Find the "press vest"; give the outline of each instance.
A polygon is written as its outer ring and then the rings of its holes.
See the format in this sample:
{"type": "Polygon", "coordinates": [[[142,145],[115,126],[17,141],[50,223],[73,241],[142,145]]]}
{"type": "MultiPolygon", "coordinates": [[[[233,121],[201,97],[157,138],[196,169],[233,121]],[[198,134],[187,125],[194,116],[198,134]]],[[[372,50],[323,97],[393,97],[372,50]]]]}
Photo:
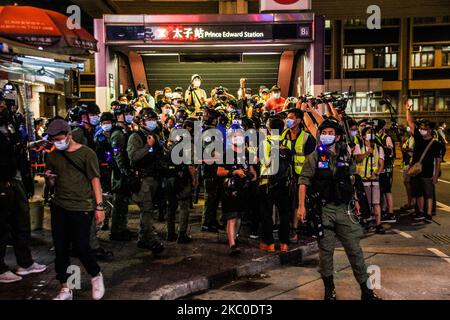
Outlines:
{"type": "Polygon", "coordinates": [[[293,152],[294,170],[297,175],[300,175],[302,171],[304,163],[306,158],[304,152],[305,145],[310,135],[303,130],[301,132],[294,141],[291,141],[285,137],[289,134],[290,137],[290,129],[286,129],[282,134],[282,139],[286,139],[289,141],[294,142],[290,149],[294,151],[293,152]]]}
{"type": "MultiPolygon", "coordinates": [[[[360,175],[363,180],[367,180],[371,178],[371,160],[372,162],[373,173],[378,173],[379,169],[378,164],[379,158],[379,154],[378,147],[374,145],[373,160],[369,157],[364,158],[362,162],[358,162],[356,165],[356,170],[358,175],[360,175]]],[[[362,154],[366,153],[366,145],[364,144],[361,150],[362,154]]]]}

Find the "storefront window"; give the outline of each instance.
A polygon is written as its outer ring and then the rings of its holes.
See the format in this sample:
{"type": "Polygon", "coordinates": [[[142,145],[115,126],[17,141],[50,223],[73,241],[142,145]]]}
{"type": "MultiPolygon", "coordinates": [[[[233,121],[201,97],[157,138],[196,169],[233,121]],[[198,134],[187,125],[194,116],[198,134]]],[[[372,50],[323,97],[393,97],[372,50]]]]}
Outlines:
{"type": "Polygon", "coordinates": [[[347,48],[346,47],[345,52],[343,59],[344,65],[344,69],[364,69],[366,66],[366,49],[364,48],[347,48]]]}
{"type": "Polygon", "coordinates": [[[433,96],[423,96],[422,102],[422,106],[421,111],[428,112],[435,111],[435,97],[433,96]]]}
{"type": "Polygon", "coordinates": [[[442,49],[442,65],[445,66],[450,66],[450,46],[444,46],[442,49]]]}
{"type": "Polygon", "coordinates": [[[450,111],[450,96],[444,96],[438,98],[437,106],[437,111],[450,111]]]}
{"type": "Polygon", "coordinates": [[[374,68],[396,68],[398,65],[398,47],[384,47],[380,48],[375,48],[373,49],[374,53],[374,68]]]}
{"type": "Polygon", "coordinates": [[[380,97],[372,97],[370,100],[370,108],[371,112],[376,113],[380,113],[385,111],[385,107],[384,105],[380,105],[380,97]]]}
{"type": "Polygon", "coordinates": [[[353,112],[356,113],[364,113],[368,111],[367,104],[368,99],[366,94],[362,92],[357,92],[355,95],[353,107],[353,112]]]}
{"type": "Polygon", "coordinates": [[[420,100],[420,99],[416,97],[416,98],[411,99],[413,100],[413,104],[412,111],[417,111],[419,110],[420,100]]]}
{"type": "Polygon", "coordinates": [[[433,67],[434,65],[434,61],[435,51],[434,46],[414,46],[412,55],[413,67],[433,67]]]}

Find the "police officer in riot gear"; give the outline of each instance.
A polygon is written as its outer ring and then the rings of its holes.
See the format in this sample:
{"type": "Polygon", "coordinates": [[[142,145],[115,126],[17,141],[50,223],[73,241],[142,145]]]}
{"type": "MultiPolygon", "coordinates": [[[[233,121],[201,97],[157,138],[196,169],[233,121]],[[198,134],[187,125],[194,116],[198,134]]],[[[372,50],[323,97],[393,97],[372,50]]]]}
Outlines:
{"type": "MultiPolygon", "coordinates": [[[[190,133],[177,132],[177,129],[172,129],[176,131],[171,131],[170,137],[165,147],[164,157],[166,181],[166,188],[168,200],[167,229],[167,241],[176,241],[179,243],[188,243],[193,240],[187,233],[189,218],[189,213],[191,194],[191,188],[198,188],[197,175],[195,166],[182,163],[178,165],[174,163],[172,153],[177,144],[182,143],[183,140],[189,137],[190,133]],[[175,226],[176,211],[178,207],[180,209],[178,233],[176,233],[175,226]]],[[[183,129],[193,128],[193,124],[191,120],[187,119],[183,125],[183,129]]],[[[191,157],[193,153],[193,145],[191,140],[191,157]]],[[[183,157],[183,149],[178,156],[183,157]]]]}
{"type": "MultiPolygon", "coordinates": [[[[210,161],[203,163],[202,170],[205,194],[205,202],[203,216],[202,231],[217,232],[221,226],[217,219],[217,211],[222,191],[222,183],[220,183],[221,179],[217,175],[217,163],[209,163],[210,161]]],[[[213,129],[217,127],[220,115],[219,111],[212,109],[205,109],[204,129],[213,129]]],[[[210,136],[206,130],[202,136],[202,140],[203,148],[207,148],[214,140],[214,136],[210,136]]]]}
{"type": "Polygon", "coordinates": [[[27,194],[23,181],[23,171],[28,168],[21,168],[21,164],[24,163],[20,158],[24,156],[20,149],[23,149],[24,141],[14,125],[11,112],[6,105],[5,101],[0,92],[0,283],[9,283],[20,281],[24,275],[46,271],[46,266],[38,264],[34,262],[31,255],[30,244],[31,235],[30,226],[30,218],[27,194]],[[19,268],[13,274],[3,261],[6,253],[6,249],[10,236],[19,268]]]}
{"type": "Polygon", "coordinates": [[[163,154],[163,150],[158,133],[157,114],[150,108],[143,108],[138,115],[139,121],[139,130],[131,135],[128,142],[127,151],[133,171],[138,173],[140,186],[132,188],[137,192],[133,192],[132,199],[137,203],[140,208],[140,227],[137,245],[141,248],[149,249],[155,254],[161,253],[164,249],[164,245],[159,239],[154,229],[153,222],[153,213],[155,200],[155,194],[158,187],[158,182],[161,166],[161,159],[163,154]]]}
{"type": "Polygon", "coordinates": [[[91,148],[91,149],[95,149],[94,138],[95,133],[96,129],[100,122],[99,113],[100,115],[100,110],[98,106],[94,103],[90,103],[81,109],[81,114],[82,126],[75,128],[72,132],[73,138],[76,142],[87,146],[91,148]]]}
{"type": "Polygon", "coordinates": [[[353,210],[358,210],[359,206],[355,198],[351,168],[351,155],[348,145],[342,142],[343,130],[335,120],[327,119],[319,127],[320,141],[316,150],[307,157],[299,178],[299,206],[297,214],[299,220],[304,221],[306,214],[305,201],[307,197],[315,197],[320,202],[323,231],[323,236],[318,239],[320,254],[320,271],[325,287],[325,300],[336,300],[336,294],[333,279],[334,268],[333,259],[336,237],[341,241],[353,270],[356,279],[360,285],[362,292],[362,300],[375,300],[379,299],[368,286],[368,276],[363,254],[360,244],[360,239],[363,234],[361,226],[353,216],[353,210]]]}
{"type": "Polygon", "coordinates": [[[72,130],[72,131],[76,128],[82,126],[82,114],[86,107],[84,106],[75,106],[68,111],[67,119],[68,123],[72,130]]]}
{"type": "Polygon", "coordinates": [[[184,121],[188,118],[188,114],[186,110],[182,108],[179,108],[175,114],[176,126],[177,128],[181,128],[183,125],[184,121]]]}
{"type": "Polygon", "coordinates": [[[100,179],[102,186],[102,190],[105,192],[111,192],[111,176],[112,172],[111,167],[113,152],[111,144],[111,137],[114,127],[114,115],[109,112],[103,112],[100,117],[100,129],[96,132],[94,137],[95,149],[99,161],[100,167],[100,171],[101,175],[100,179]]]}
{"type": "Polygon", "coordinates": [[[128,180],[131,174],[131,167],[127,152],[127,146],[128,140],[132,132],[131,127],[134,117],[134,108],[130,105],[120,105],[114,112],[114,116],[116,124],[115,128],[112,132],[111,137],[111,145],[113,154],[112,159],[112,183],[111,190],[113,194],[112,204],[113,204],[111,223],[111,230],[110,239],[118,241],[129,241],[137,236],[137,233],[130,231],[127,226],[128,220],[128,207],[131,195],[128,184],[128,180]]]}

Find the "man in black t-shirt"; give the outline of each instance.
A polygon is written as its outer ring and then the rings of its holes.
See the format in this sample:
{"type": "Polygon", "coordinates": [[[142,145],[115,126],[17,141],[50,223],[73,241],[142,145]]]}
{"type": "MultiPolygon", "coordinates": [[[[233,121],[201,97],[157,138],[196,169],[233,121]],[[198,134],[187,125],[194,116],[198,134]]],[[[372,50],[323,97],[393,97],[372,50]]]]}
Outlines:
{"type": "Polygon", "coordinates": [[[414,215],[414,220],[418,221],[423,220],[428,223],[432,223],[433,191],[433,186],[437,183],[441,160],[440,155],[440,147],[438,142],[433,139],[432,132],[429,122],[426,120],[421,120],[416,124],[411,113],[412,103],[406,102],[406,117],[409,128],[410,127],[415,140],[415,144],[413,154],[412,165],[419,162],[422,155],[426,152],[421,162],[422,166],[422,171],[416,176],[411,179],[412,195],[416,200],[419,211],[414,215]],[[427,214],[424,213],[425,202],[426,200],[427,214]],[[429,149],[427,150],[428,145],[430,145],[429,149]]]}

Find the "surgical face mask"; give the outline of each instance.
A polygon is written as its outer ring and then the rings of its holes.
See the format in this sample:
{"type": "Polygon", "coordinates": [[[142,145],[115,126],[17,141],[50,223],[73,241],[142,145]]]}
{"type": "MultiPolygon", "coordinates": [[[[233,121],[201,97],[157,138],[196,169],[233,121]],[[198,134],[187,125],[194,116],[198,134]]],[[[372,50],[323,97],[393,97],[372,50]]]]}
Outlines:
{"type": "Polygon", "coordinates": [[[149,129],[147,130],[152,131],[156,129],[157,127],[157,122],[153,120],[148,120],[150,121],[146,121],[145,124],[146,129],[149,129]]]}
{"type": "Polygon", "coordinates": [[[358,134],[358,130],[351,130],[350,133],[351,137],[353,138],[358,134]]]}
{"type": "Polygon", "coordinates": [[[273,93],[273,97],[276,99],[279,99],[281,97],[281,93],[273,93]]]}
{"type": "Polygon", "coordinates": [[[106,132],[107,132],[111,131],[112,127],[112,124],[102,124],[101,127],[105,133],[106,132]]]}
{"type": "Polygon", "coordinates": [[[411,128],[408,126],[406,129],[407,133],[410,133],[411,132],[411,128]]]}
{"type": "Polygon", "coordinates": [[[134,116],[132,115],[125,115],[125,121],[127,124],[131,124],[133,122],[134,116]]]}
{"type": "Polygon", "coordinates": [[[234,137],[232,140],[232,143],[235,145],[240,146],[244,144],[244,140],[245,141],[243,136],[236,136],[238,137],[234,137]]]}
{"type": "Polygon", "coordinates": [[[193,86],[196,88],[200,87],[201,83],[201,81],[199,80],[194,80],[193,82],[193,86]]]}
{"type": "Polygon", "coordinates": [[[246,98],[249,99],[251,99],[251,94],[246,94],[246,98]]]}
{"type": "Polygon", "coordinates": [[[139,91],[137,92],[138,96],[142,94],[146,95],[145,94],[145,91],[139,91]]]}
{"type": "Polygon", "coordinates": [[[419,133],[423,136],[427,136],[428,134],[428,130],[419,129],[419,133]]]}
{"type": "Polygon", "coordinates": [[[232,107],[228,107],[227,110],[229,112],[234,112],[234,108],[232,107]]]}
{"type": "Polygon", "coordinates": [[[57,150],[63,151],[68,149],[69,143],[67,142],[67,138],[61,141],[54,141],[53,143],[55,146],[57,150]]]}
{"type": "Polygon", "coordinates": [[[172,93],[165,93],[165,97],[167,98],[171,98],[170,99],[174,96],[173,95],[172,93]]]}
{"type": "Polygon", "coordinates": [[[321,136],[320,134],[320,139],[321,143],[325,145],[329,145],[333,144],[335,140],[335,136],[333,135],[328,135],[322,134],[321,136]]]}
{"type": "Polygon", "coordinates": [[[99,117],[97,116],[89,116],[89,123],[94,126],[97,126],[99,123],[99,117]]]}
{"type": "Polygon", "coordinates": [[[294,125],[294,120],[292,119],[288,119],[290,118],[286,119],[286,127],[288,128],[292,128],[294,125]]]}
{"type": "Polygon", "coordinates": [[[367,134],[366,137],[366,141],[370,141],[369,142],[374,140],[375,136],[372,134],[367,134]]]}

